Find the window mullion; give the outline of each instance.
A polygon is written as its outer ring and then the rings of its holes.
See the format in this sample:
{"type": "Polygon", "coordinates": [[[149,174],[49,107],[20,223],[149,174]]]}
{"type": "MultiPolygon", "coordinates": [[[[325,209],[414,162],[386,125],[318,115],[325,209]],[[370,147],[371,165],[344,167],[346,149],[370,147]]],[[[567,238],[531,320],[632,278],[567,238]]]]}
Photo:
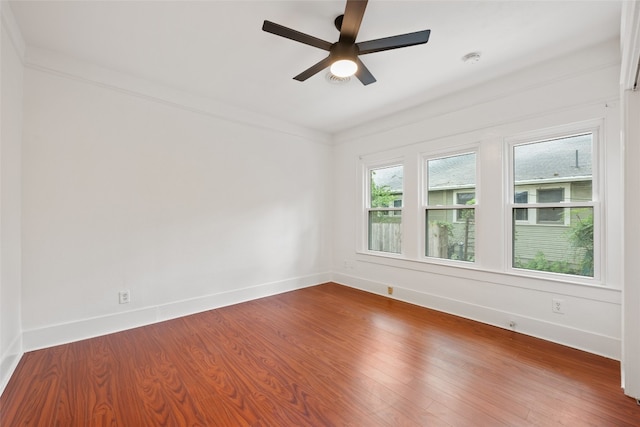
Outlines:
{"type": "Polygon", "coordinates": [[[521,208],[525,209],[532,208],[572,208],[591,207],[595,207],[596,203],[592,202],[562,202],[558,203],[512,203],[508,205],[512,208],[521,208]]]}

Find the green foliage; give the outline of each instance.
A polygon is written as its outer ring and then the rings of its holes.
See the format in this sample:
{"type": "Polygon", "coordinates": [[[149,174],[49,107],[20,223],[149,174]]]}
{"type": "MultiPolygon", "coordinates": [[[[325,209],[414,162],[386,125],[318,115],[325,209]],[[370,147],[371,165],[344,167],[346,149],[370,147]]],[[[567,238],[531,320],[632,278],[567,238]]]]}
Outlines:
{"type": "Polygon", "coordinates": [[[392,212],[386,211],[374,211],[370,213],[371,223],[394,223],[401,224],[401,215],[393,215],[392,212]]]}
{"type": "Polygon", "coordinates": [[[593,276],[594,272],[594,234],[593,213],[591,209],[581,209],[576,214],[576,220],[572,225],[568,233],[568,237],[570,242],[574,248],[584,250],[584,255],[581,262],[581,271],[579,274],[587,276],[593,276]],[[582,218],[580,213],[587,213],[586,217],[582,218]]]}
{"type": "MultiPolygon", "coordinates": [[[[460,213],[460,217],[465,220],[473,220],[475,216],[475,209],[462,209],[460,213]]],[[[465,204],[468,205],[475,205],[476,201],[474,197],[465,204]]]]}
{"type": "MultiPolygon", "coordinates": [[[[386,185],[378,186],[372,178],[370,182],[371,188],[371,207],[374,208],[390,207],[394,201],[395,197],[391,192],[390,186],[386,185]]],[[[376,173],[373,171],[372,175],[376,173]]]]}
{"type": "Polygon", "coordinates": [[[441,231],[446,231],[447,235],[451,237],[453,236],[453,231],[454,225],[450,222],[437,220],[435,221],[430,221],[430,225],[438,227],[441,231]]]}
{"type": "Polygon", "coordinates": [[[538,251],[533,260],[531,260],[524,265],[520,260],[516,261],[516,267],[539,271],[543,271],[567,274],[578,274],[567,261],[550,261],[546,259],[545,255],[542,251],[538,251]]]}
{"type": "Polygon", "coordinates": [[[579,259],[579,264],[562,261],[553,261],[547,260],[545,255],[542,251],[538,251],[533,260],[523,261],[520,259],[515,260],[514,266],[518,268],[522,268],[534,270],[593,277],[594,271],[594,240],[593,235],[594,229],[592,209],[580,209],[574,211],[572,223],[566,235],[569,242],[576,251],[576,263],[579,259]]]}

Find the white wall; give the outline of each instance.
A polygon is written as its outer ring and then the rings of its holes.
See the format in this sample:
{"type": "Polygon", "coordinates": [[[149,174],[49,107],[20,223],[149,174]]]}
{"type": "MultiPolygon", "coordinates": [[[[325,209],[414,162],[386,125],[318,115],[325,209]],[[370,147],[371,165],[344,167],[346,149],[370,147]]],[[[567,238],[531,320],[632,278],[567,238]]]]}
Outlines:
{"type": "Polygon", "coordinates": [[[640,224],[637,220],[640,205],[636,195],[640,182],[640,170],[638,166],[640,154],[640,93],[636,87],[638,78],[637,71],[640,64],[640,2],[626,2],[623,6],[621,40],[622,61],[620,85],[621,93],[625,167],[624,171],[625,175],[625,253],[623,303],[623,343],[622,374],[623,386],[627,395],[640,399],[640,327],[640,290],[638,254],[640,250],[640,224]]]}
{"type": "Polygon", "coordinates": [[[117,86],[127,78],[105,83],[106,71],[80,67],[63,57],[45,62],[28,52],[24,96],[23,181],[23,325],[26,350],[84,338],[323,282],[330,280],[332,147],[292,131],[266,119],[256,125],[230,119],[181,100],[162,98],[161,90],[150,96],[148,87],[133,88],[117,86]],[[131,304],[118,304],[119,290],[131,291],[131,304]]]}
{"type": "Polygon", "coordinates": [[[0,40],[1,44],[0,57],[1,67],[0,140],[0,392],[2,391],[22,354],[21,326],[21,150],[23,65],[21,61],[24,45],[8,5],[3,1],[0,5],[2,18],[0,22],[1,32],[0,40]]]}
{"type": "Polygon", "coordinates": [[[334,281],[385,295],[388,284],[396,287],[393,297],[506,328],[514,320],[518,331],[617,359],[621,357],[622,209],[622,161],[620,152],[619,93],[618,83],[620,64],[618,40],[613,41],[513,74],[483,85],[345,132],[336,137],[337,146],[334,155],[335,183],[334,281]],[[603,136],[602,156],[606,174],[602,196],[605,206],[604,226],[606,233],[603,262],[605,273],[597,285],[528,277],[510,272],[508,267],[506,215],[503,203],[507,187],[504,174],[505,139],[513,136],[585,121],[596,121],[602,124],[603,136]],[[481,197],[476,216],[478,224],[476,239],[476,264],[468,269],[419,261],[422,211],[419,206],[420,158],[422,153],[443,152],[469,144],[478,144],[480,161],[479,189],[481,197]],[[405,256],[398,258],[381,257],[362,253],[358,218],[363,212],[362,181],[358,179],[360,159],[371,161],[397,157],[404,160],[405,206],[403,212],[405,256]],[[566,313],[561,315],[551,312],[552,298],[565,299],[566,313]]]}

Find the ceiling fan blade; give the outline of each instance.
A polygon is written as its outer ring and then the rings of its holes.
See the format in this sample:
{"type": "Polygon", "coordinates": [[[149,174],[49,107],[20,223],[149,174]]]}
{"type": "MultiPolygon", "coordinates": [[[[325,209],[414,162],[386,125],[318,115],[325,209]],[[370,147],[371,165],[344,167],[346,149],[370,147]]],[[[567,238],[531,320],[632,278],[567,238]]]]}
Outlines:
{"type": "Polygon", "coordinates": [[[375,78],[364,64],[359,58],[356,58],[356,62],[358,66],[358,68],[355,75],[361,82],[365,86],[370,84],[376,82],[375,78]]]}
{"type": "Polygon", "coordinates": [[[356,44],[359,49],[359,53],[360,55],[400,48],[421,44],[427,43],[430,35],[430,29],[421,31],[394,36],[373,40],[361,42],[356,44]]]}
{"type": "Polygon", "coordinates": [[[309,68],[298,75],[294,77],[294,79],[302,82],[326,68],[331,65],[332,61],[331,57],[329,56],[324,59],[309,68]]]}
{"type": "Polygon", "coordinates": [[[331,49],[332,44],[323,40],[289,28],[272,22],[267,20],[265,20],[262,27],[263,31],[268,32],[283,37],[328,51],[331,49]]]}
{"type": "Polygon", "coordinates": [[[355,43],[356,38],[367,6],[367,0],[347,0],[344,15],[341,25],[339,43],[355,43]]]}

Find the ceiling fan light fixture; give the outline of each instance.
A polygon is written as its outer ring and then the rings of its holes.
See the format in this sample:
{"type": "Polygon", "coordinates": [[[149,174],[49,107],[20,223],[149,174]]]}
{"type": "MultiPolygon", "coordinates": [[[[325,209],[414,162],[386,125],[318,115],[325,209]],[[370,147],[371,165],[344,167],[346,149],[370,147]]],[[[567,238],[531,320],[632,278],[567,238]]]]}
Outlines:
{"type": "Polygon", "coordinates": [[[338,77],[343,78],[350,77],[354,75],[357,71],[358,67],[355,61],[348,59],[341,59],[332,63],[330,70],[332,74],[338,77]]]}
{"type": "Polygon", "coordinates": [[[262,30],[273,34],[329,52],[329,55],[297,75],[293,79],[301,82],[328,68],[336,79],[345,79],[354,75],[365,86],[376,82],[375,78],[359,58],[360,55],[368,54],[423,44],[428,42],[431,30],[425,30],[361,42],[356,42],[360,26],[364,15],[368,0],[347,0],[344,13],[336,18],[334,23],[340,34],[338,41],[333,44],[327,41],[275,23],[267,20],[263,22],[262,30]]]}

